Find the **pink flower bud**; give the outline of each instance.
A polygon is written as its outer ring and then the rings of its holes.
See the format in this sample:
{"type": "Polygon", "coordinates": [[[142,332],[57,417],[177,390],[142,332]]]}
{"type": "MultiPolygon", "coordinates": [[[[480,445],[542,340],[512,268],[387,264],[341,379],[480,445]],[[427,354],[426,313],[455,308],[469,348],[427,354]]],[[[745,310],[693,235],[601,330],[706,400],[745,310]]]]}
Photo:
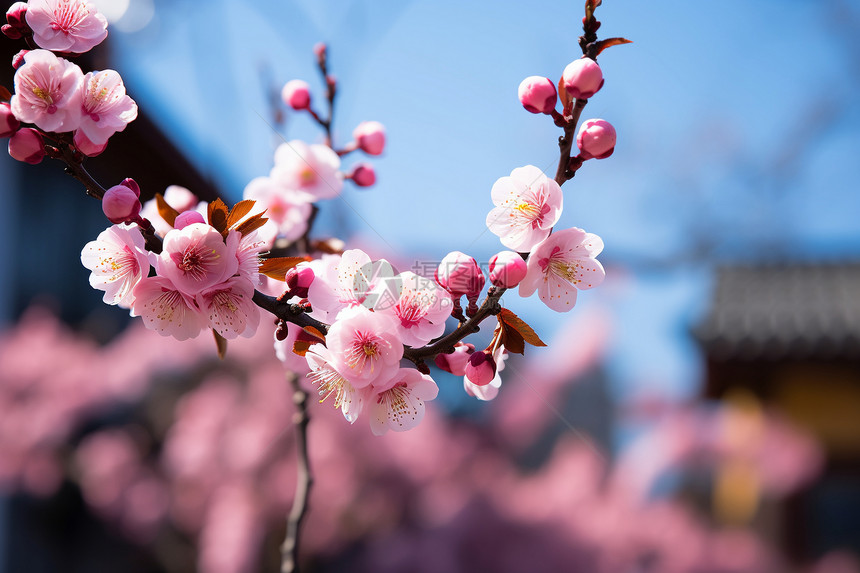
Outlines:
{"type": "Polygon", "coordinates": [[[380,123],[375,121],[367,121],[359,124],[353,132],[353,136],[359,148],[369,155],[380,155],[384,150],[386,138],[384,126],[380,123]]]}
{"type": "Polygon", "coordinates": [[[2,26],[2,32],[8,37],[12,39],[18,39],[32,32],[31,31],[25,20],[28,5],[24,2],[14,2],[6,12],[6,17],[8,24],[2,26]]]}
{"type": "Polygon", "coordinates": [[[291,296],[297,296],[303,299],[308,298],[308,290],[315,278],[315,274],[311,267],[303,264],[301,264],[296,267],[289,269],[286,274],[285,281],[287,286],[287,290],[291,296]]]}
{"type": "Polygon", "coordinates": [[[489,277],[492,284],[498,287],[509,289],[516,286],[525,278],[527,270],[527,265],[520,255],[511,251],[502,251],[491,258],[489,262],[489,277]]]}
{"type": "Polygon", "coordinates": [[[532,113],[537,113],[550,114],[555,108],[557,100],[557,93],[555,85],[549,78],[537,76],[530,76],[523,80],[519,86],[518,93],[519,100],[526,110],[532,113]]]}
{"type": "Polygon", "coordinates": [[[24,64],[24,58],[30,50],[21,50],[13,56],[12,61],[12,67],[17,70],[20,66],[24,64]]]}
{"type": "Polygon", "coordinates": [[[75,146],[80,152],[89,157],[93,157],[102,153],[107,148],[107,142],[100,144],[95,144],[84,134],[82,130],[77,130],[74,135],[73,142],[75,146]]]}
{"type": "Polygon", "coordinates": [[[350,177],[357,186],[364,187],[368,187],[374,185],[376,181],[375,171],[372,165],[365,163],[361,163],[356,165],[351,174],[350,177]]]}
{"type": "Polygon", "coordinates": [[[10,156],[19,161],[34,164],[41,162],[46,153],[43,140],[41,136],[35,129],[29,128],[22,128],[12,135],[9,141],[8,148],[10,156]]]}
{"type": "Polygon", "coordinates": [[[189,225],[196,223],[205,223],[205,220],[202,214],[197,211],[189,210],[181,213],[175,218],[173,227],[176,229],[182,229],[189,225]]]}
{"type": "Polygon", "coordinates": [[[474,344],[459,342],[454,346],[454,352],[447,354],[440,354],[436,356],[435,363],[440,369],[458,376],[464,376],[469,359],[474,352],[474,344]]]}
{"type": "Polygon", "coordinates": [[[134,192],[136,196],[140,197],[140,188],[138,184],[131,178],[126,178],[119,184],[126,186],[134,192]]]}
{"type": "Polygon", "coordinates": [[[478,297],[485,283],[485,278],[475,259],[459,251],[454,251],[444,257],[435,273],[436,282],[456,297],[464,295],[468,297],[478,297]]]}
{"type": "Polygon", "coordinates": [[[310,88],[308,84],[302,80],[295,79],[287,82],[282,89],[281,96],[285,104],[296,110],[303,110],[309,108],[311,100],[310,88]]]}
{"type": "Polygon", "coordinates": [[[324,42],[319,42],[313,46],[313,52],[318,58],[322,58],[326,56],[327,50],[327,46],[324,42]]]}
{"type": "Polygon", "coordinates": [[[587,99],[591,97],[600,90],[604,83],[603,74],[598,64],[594,60],[584,57],[570,63],[563,72],[563,83],[565,88],[571,97],[579,99],[587,99]]]}
{"type": "Polygon", "coordinates": [[[591,119],[584,122],[579,131],[577,138],[577,145],[580,150],[580,155],[582,159],[592,159],[590,158],[602,159],[608,157],[613,153],[616,142],[616,132],[613,126],[607,121],[600,119],[591,119]]]}
{"type": "Polygon", "coordinates": [[[0,105],[0,137],[11,137],[20,127],[20,123],[14,116],[8,103],[2,102],[0,105]]]}
{"type": "Polygon", "coordinates": [[[127,222],[133,222],[139,219],[139,214],[141,207],[139,199],[132,189],[124,185],[120,184],[112,187],[106,191],[102,201],[102,209],[109,221],[115,224],[127,222]]]}
{"type": "Polygon", "coordinates": [[[471,355],[465,368],[465,375],[470,382],[478,386],[484,386],[490,383],[496,375],[496,365],[491,353],[487,350],[480,352],[476,352],[471,355]]]}

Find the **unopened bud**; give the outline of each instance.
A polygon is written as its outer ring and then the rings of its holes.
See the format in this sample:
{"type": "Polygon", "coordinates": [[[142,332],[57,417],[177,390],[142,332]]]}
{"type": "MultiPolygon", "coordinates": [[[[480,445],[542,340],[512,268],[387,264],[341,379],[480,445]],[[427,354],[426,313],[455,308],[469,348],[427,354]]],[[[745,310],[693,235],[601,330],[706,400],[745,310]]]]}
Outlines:
{"type": "Polygon", "coordinates": [[[12,135],[9,140],[8,149],[10,156],[19,161],[34,164],[40,163],[46,154],[44,144],[42,137],[35,129],[29,128],[22,128],[12,135]]]}
{"type": "Polygon", "coordinates": [[[131,178],[125,178],[120,184],[125,186],[132,190],[136,196],[140,197],[140,188],[136,181],[131,178]]]}
{"type": "Polygon", "coordinates": [[[474,344],[459,342],[454,346],[454,352],[446,354],[440,354],[436,356],[435,363],[440,369],[458,376],[464,376],[469,359],[474,352],[474,344]]]}
{"type": "Polygon", "coordinates": [[[112,187],[106,191],[102,199],[102,209],[109,221],[116,224],[127,222],[133,222],[139,219],[139,214],[141,207],[139,199],[132,189],[124,185],[120,184],[112,187]]]}
{"type": "Polygon", "coordinates": [[[205,220],[202,214],[193,210],[189,210],[178,214],[175,219],[173,225],[175,229],[182,229],[189,225],[197,223],[205,223],[205,220]]]}
{"type": "Polygon", "coordinates": [[[93,157],[102,153],[107,148],[107,141],[102,144],[95,144],[84,134],[82,130],[77,130],[74,135],[73,142],[75,146],[80,152],[89,157],[93,157]]]}
{"type": "Polygon", "coordinates": [[[491,353],[487,350],[480,352],[476,352],[471,355],[465,369],[465,377],[472,383],[478,386],[484,386],[490,383],[496,375],[496,365],[491,353]]]}
{"type": "Polygon", "coordinates": [[[498,287],[507,289],[515,287],[525,278],[527,271],[527,265],[520,255],[512,251],[502,251],[491,258],[489,262],[489,278],[492,284],[498,287]]]}
{"type": "Polygon", "coordinates": [[[570,63],[563,72],[563,83],[565,88],[571,97],[578,99],[587,99],[591,97],[600,90],[604,83],[603,74],[598,64],[590,58],[584,57],[570,63]]]}
{"type": "Polygon", "coordinates": [[[357,186],[364,187],[368,187],[374,185],[376,181],[375,171],[373,166],[367,163],[361,163],[356,165],[351,174],[350,177],[357,186]]]}
{"type": "Polygon", "coordinates": [[[592,159],[590,158],[602,159],[608,157],[613,153],[616,142],[616,132],[613,126],[607,121],[600,119],[590,119],[583,123],[578,133],[577,140],[577,145],[580,151],[580,155],[582,159],[592,159]]]}
{"type": "Polygon", "coordinates": [[[386,139],[384,126],[380,123],[375,121],[367,121],[359,124],[355,129],[353,133],[353,137],[361,150],[370,155],[380,155],[384,150],[386,139]]]}
{"type": "Polygon", "coordinates": [[[287,82],[282,89],[281,96],[285,104],[295,110],[303,110],[309,108],[311,100],[310,88],[306,81],[295,79],[287,82]]]}
{"type": "Polygon", "coordinates": [[[557,101],[557,92],[555,84],[548,78],[539,76],[530,76],[523,80],[519,86],[518,91],[519,100],[526,110],[532,113],[550,114],[555,109],[557,101]]]}
{"type": "Polygon", "coordinates": [[[23,2],[14,2],[6,12],[6,17],[8,24],[2,26],[2,32],[8,37],[12,39],[19,39],[26,35],[30,34],[31,30],[26,21],[27,3],[23,2]]]}
{"type": "Polygon", "coordinates": [[[0,137],[11,137],[20,127],[20,123],[14,116],[8,103],[2,102],[0,105],[0,137]]]}
{"type": "Polygon", "coordinates": [[[485,278],[475,259],[459,251],[454,251],[444,257],[435,273],[436,282],[455,297],[465,295],[470,298],[477,297],[482,290],[485,283],[485,278]]]}
{"type": "Polygon", "coordinates": [[[308,297],[308,290],[315,278],[315,274],[311,267],[300,263],[299,265],[288,270],[286,274],[285,281],[287,286],[287,290],[291,296],[296,296],[304,300],[308,297]]]}

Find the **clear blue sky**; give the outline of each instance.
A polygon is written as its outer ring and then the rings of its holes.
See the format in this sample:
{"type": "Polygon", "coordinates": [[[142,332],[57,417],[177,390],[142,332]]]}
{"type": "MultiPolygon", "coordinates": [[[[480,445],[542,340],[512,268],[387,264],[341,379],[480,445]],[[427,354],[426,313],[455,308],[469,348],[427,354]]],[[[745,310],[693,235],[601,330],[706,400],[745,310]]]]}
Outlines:
{"type": "MultiPolygon", "coordinates": [[[[854,105],[860,79],[860,50],[856,38],[860,11],[853,3],[780,0],[701,2],[644,2],[637,0],[606,0],[598,10],[601,37],[625,36],[635,44],[609,49],[600,59],[607,80],[604,88],[589,104],[582,118],[601,117],[616,125],[620,141],[611,159],[589,162],[565,188],[565,210],[559,226],[579,226],[604,237],[609,275],[603,288],[580,296],[580,305],[606,304],[615,315],[610,371],[619,396],[650,389],[681,396],[694,391],[701,372],[686,330],[705,307],[713,262],[780,257],[847,257],[860,255],[860,160],[860,113],[854,105]]],[[[554,173],[559,131],[545,118],[525,113],[516,99],[516,86],[528,74],[557,78],[566,64],[577,56],[583,1],[406,2],[352,1],[260,2],[176,0],[156,3],[155,18],[141,32],[112,34],[119,68],[140,105],[152,111],[202,169],[217,179],[234,200],[248,180],[269,170],[275,137],[264,120],[269,114],[259,70],[266,68],[278,87],[291,78],[307,79],[323,97],[311,49],[318,40],[330,43],[332,70],[342,83],[336,121],[338,142],[345,144],[353,127],[364,119],[384,122],[390,140],[384,157],[376,161],[379,185],[363,193],[352,187],[322,208],[351,214],[351,232],[415,258],[439,258],[456,248],[484,260],[502,247],[483,227],[493,181],[529,163],[554,173]]],[[[507,304],[550,337],[558,318],[535,300],[509,300],[507,304]]],[[[316,139],[319,133],[306,118],[290,116],[288,138],[316,139]]]]}

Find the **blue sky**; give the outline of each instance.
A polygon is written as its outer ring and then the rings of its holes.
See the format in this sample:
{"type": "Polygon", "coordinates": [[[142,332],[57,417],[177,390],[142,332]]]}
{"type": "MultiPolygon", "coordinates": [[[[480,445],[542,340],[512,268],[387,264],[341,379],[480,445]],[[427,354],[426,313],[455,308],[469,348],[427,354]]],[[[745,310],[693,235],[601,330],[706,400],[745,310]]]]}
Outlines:
{"type": "MultiPolygon", "coordinates": [[[[860,13],[851,3],[780,0],[701,2],[652,2],[608,0],[598,10],[601,37],[625,36],[635,44],[608,49],[600,58],[607,84],[588,104],[582,119],[600,117],[614,123],[620,138],[614,155],[605,161],[590,161],[565,188],[565,210],[559,226],[579,226],[604,237],[609,275],[603,288],[580,296],[580,305],[599,304],[612,309],[615,335],[608,365],[619,397],[646,391],[682,396],[695,392],[700,375],[699,359],[686,331],[705,308],[713,263],[766,258],[847,258],[860,254],[860,175],[857,97],[860,57],[851,18],[860,13]]],[[[330,43],[332,69],[341,84],[335,139],[343,145],[360,120],[378,120],[387,126],[389,143],[384,156],[375,161],[379,184],[365,192],[348,186],[342,198],[323,204],[325,211],[350,215],[350,230],[366,240],[417,258],[438,258],[457,248],[483,261],[503,247],[484,227],[492,182],[517,167],[531,163],[554,173],[559,130],[546,118],[522,111],[515,94],[520,81],[531,74],[557,78],[564,66],[577,56],[583,2],[372,2],[368,1],[258,2],[157,2],[154,19],[138,33],[112,33],[117,65],[133,94],[177,140],[204,172],[211,174],[234,200],[248,180],[269,170],[277,137],[270,130],[261,69],[279,86],[293,77],[308,80],[323,99],[311,49],[318,40],[330,43]]],[[[512,299],[507,304],[550,337],[560,318],[535,300],[512,299]]],[[[319,132],[305,116],[289,116],[288,138],[319,139],[319,132]]]]}

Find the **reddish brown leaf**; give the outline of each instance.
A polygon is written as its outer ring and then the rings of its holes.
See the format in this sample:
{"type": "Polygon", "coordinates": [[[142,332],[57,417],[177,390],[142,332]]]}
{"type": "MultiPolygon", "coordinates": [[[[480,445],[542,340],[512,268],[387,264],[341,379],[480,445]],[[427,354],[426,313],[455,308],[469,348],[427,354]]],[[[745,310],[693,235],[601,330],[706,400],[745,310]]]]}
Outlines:
{"type": "Polygon", "coordinates": [[[12,95],[9,91],[5,86],[0,85],[0,101],[7,102],[11,100],[12,95]]]}
{"type": "Polygon", "coordinates": [[[558,83],[558,94],[563,106],[564,114],[566,115],[569,108],[573,101],[570,95],[566,89],[564,85],[564,80],[562,76],[558,83]]]}
{"type": "Polygon", "coordinates": [[[588,54],[595,58],[601,54],[605,49],[613,46],[627,44],[633,42],[624,38],[609,38],[597,42],[592,49],[592,53],[588,54]]]}
{"type": "Polygon", "coordinates": [[[252,200],[243,200],[236,204],[230,211],[226,220],[226,227],[229,228],[238,223],[244,216],[248,214],[256,202],[252,200]]]}
{"type": "Polygon", "coordinates": [[[325,336],[317,329],[311,326],[306,326],[299,333],[293,346],[293,352],[298,355],[304,356],[311,345],[318,343],[325,343],[325,336]]]}
{"type": "Polygon", "coordinates": [[[264,217],[262,213],[253,216],[247,219],[237,226],[235,230],[239,232],[243,236],[247,235],[263,226],[268,220],[268,218],[264,217]]]}
{"type": "Polygon", "coordinates": [[[315,327],[309,325],[304,327],[303,326],[303,331],[308,334],[317,338],[319,342],[325,343],[326,339],[324,334],[315,327]]]}
{"type": "Polygon", "coordinates": [[[209,224],[222,234],[227,230],[227,225],[228,209],[225,203],[219,198],[209,204],[208,209],[208,216],[209,224]]]}
{"type": "Polygon", "coordinates": [[[274,280],[285,281],[285,275],[287,271],[302,262],[312,260],[308,257],[277,257],[263,260],[259,268],[259,272],[274,280]]]}
{"type": "Polygon", "coordinates": [[[214,337],[216,343],[217,351],[219,358],[223,360],[225,358],[227,349],[227,340],[222,336],[215,330],[212,330],[214,337]]]}
{"type": "Polygon", "coordinates": [[[312,343],[311,341],[301,340],[297,339],[294,343],[292,351],[296,354],[300,356],[305,356],[309,348],[312,343]]]}
{"type": "Polygon", "coordinates": [[[175,219],[180,213],[177,211],[166,202],[162,194],[156,193],[155,197],[159,214],[171,227],[174,226],[175,219]]]}
{"type": "Polygon", "coordinates": [[[340,239],[334,238],[329,238],[327,239],[319,240],[312,242],[311,247],[312,250],[321,252],[325,254],[343,254],[345,245],[340,239]]]}
{"type": "Polygon", "coordinates": [[[500,321],[504,322],[506,326],[515,331],[527,342],[533,346],[547,346],[539,337],[532,328],[514,313],[507,309],[502,309],[498,317],[500,321]]]}

